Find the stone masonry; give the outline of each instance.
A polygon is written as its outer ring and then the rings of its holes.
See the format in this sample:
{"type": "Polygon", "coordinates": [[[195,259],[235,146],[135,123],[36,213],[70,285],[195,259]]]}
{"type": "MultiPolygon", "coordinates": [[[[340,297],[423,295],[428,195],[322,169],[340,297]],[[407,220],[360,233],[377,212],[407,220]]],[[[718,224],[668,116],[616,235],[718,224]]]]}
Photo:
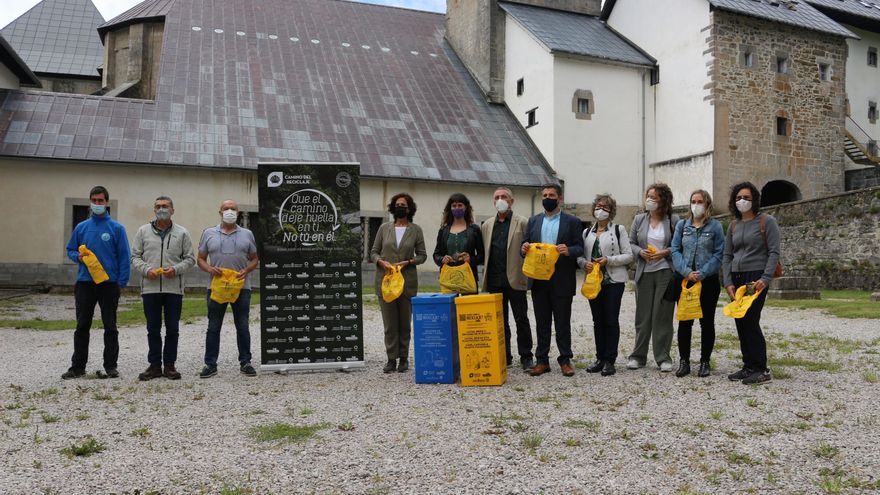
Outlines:
{"type": "Polygon", "coordinates": [[[716,106],[714,187],[715,197],[726,197],[731,186],[741,180],[750,180],[760,188],[771,180],[785,180],[797,186],[805,200],[841,192],[844,188],[844,151],[842,146],[845,114],[845,65],[847,50],[844,38],[833,36],[721,11],[714,11],[708,40],[712,61],[709,68],[708,99],[716,106]],[[787,57],[788,73],[777,73],[777,57],[787,57]],[[743,55],[747,51],[752,52],[752,67],[746,66],[743,55]],[[788,119],[781,124],[788,135],[778,135],[778,118],[788,119]],[[827,68],[827,81],[820,80],[820,65],[827,68]]]}

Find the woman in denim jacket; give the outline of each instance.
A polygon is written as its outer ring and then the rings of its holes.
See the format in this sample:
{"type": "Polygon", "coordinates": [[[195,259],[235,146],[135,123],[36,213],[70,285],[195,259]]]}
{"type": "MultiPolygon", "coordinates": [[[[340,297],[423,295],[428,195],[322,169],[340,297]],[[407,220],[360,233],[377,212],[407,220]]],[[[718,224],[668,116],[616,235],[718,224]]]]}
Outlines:
{"type": "MultiPolygon", "coordinates": [[[[677,274],[690,282],[701,281],[700,304],[704,316],[700,318],[701,336],[701,352],[698,376],[705,377],[710,375],[710,361],[715,339],[714,316],[721,289],[719,274],[721,265],[725,239],[721,223],[711,217],[712,211],[712,202],[710,194],[704,190],[697,190],[690,195],[690,215],[676,225],[671,245],[673,265],[677,274]]],[[[693,320],[679,321],[678,330],[678,340],[680,363],[676,376],[681,377],[690,374],[690,357],[693,320]]]]}

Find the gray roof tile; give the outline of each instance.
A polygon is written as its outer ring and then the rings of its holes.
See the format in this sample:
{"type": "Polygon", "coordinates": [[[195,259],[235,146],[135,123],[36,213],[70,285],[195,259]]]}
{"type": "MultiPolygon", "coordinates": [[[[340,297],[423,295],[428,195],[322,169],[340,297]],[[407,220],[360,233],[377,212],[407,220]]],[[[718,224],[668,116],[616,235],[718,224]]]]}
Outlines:
{"type": "Polygon", "coordinates": [[[793,26],[843,37],[858,38],[855,34],[817,10],[813,7],[801,0],[708,0],[714,8],[749,16],[760,18],[793,26]]]}
{"type": "Polygon", "coordinates": [[[807,0],[810,4],[819,9],[833,11],[856,16],[874,21],[880,21],[880,1],[874,0],[807,0]]]}

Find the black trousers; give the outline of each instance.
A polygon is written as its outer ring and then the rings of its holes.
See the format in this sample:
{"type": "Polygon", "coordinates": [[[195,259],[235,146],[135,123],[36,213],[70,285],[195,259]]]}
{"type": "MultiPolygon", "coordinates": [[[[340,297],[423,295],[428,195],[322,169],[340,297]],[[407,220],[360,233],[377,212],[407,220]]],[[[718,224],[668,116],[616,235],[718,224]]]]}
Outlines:
{"type": "MultiPolygon", "coordinates": [[[[701,332],[701,350],[700,361],[709,363],[714,346],[715,338],[715,329],[714,318],[720,293],[720,279],[718,275],[714,275],[703,280],[700,296],[700,301],[703,317],[699,319],[701,332]]],[[[689,361],[691,356],[691,343],[694,320],[678,321],[678,343],[680,359],[689,361]]]]}
{"type": "Polygon", "coordinates": [[[619,315],[623,293],[625,288],[625,283],[613,283],[604,285],[596,298],[589,301],[593,322],[594,335],[596,346],[596,356],[599,361],[615,363],[618,353],[620,334],[619,315]]]}
{"type": "Polygon", "coordinates": [[[536,351],[536,359],[537,363],[549,364],[549,353],[553,326],[555,325],[556,343],[559,354],[557,360],[559,364],[568,364],[573,356],[571,348],[571,314],[572,296],[558,296],[553,294],[552,288],[546,283],[540,284],[534,283],[531,291],[536,323],[537,344],[536,351]]]}
{"type": "Polygon", "coordinates": [[[71,368],[77,370],[84,371],[89,357],[89,346],[90,332],[96,304],[100,306],[104,332],[103,366],[105,370],[115,369],[117,365],[119,350],[117,322],[117,310],[120,293],[120,289],[116,283],[106,282],[99,284],[91,282],[77,282],[74,289],[76,313],[76,328],[74,332],[74,352],[72,358],[71,368]]]}
{"type": "MultiPolygon", "coordinates": [[[[744,367],[754,371],[768,371],[767,360],[767,346],[760,324],[761,313],[766,297],[767,289],[765,289],[753,302],[743,318],[734,319],[740,342],[744,367]]],[[[748,283],[759,280],[763,272],[758,270],[751,272],[732,272],[733,285],[737,288],[748,283]]]]}
{"type": "Polygon", "coordinates": [[[488,287],[488,293],[499,293],[503,295],[503,308],[507,358],[508,362],[512,361],[511,335],[510,320],[509,316],[511,308],[516,326],[517,338],[517,348],[519,356],[521,360],[533,358],[532,346],[533,342],[530,324],[528,317],[528,309],[526,291],[513,289],[509,287],[488,287]]]}

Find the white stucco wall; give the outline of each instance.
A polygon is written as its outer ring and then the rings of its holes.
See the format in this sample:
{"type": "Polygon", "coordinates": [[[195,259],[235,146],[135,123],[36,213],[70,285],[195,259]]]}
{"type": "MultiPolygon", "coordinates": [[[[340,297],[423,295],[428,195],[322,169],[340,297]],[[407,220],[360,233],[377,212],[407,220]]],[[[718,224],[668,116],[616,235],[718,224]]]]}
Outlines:
{"type": "Polygon", "coordinates": [[[714,149],[714,108],[702,98],[709,93],[702,87],[709,82],[707,63],[712,57],[702,54],[707,48],[708,32],[702,30],[711,24],[708,0],[618,0],[608,21],[609,25],[655,57],[660,67],[660,83],[651,87],[653,110],[648,112],[647,140],[647,160],[649,164],[702,153],[714,149]]]}
{"type": "MultiPolygon", "coordinates": [[[[688,204],[691,192],[702,189],[712,193],[713,156],[708,154],[677,162],[671,162],[649,167],[648,183],[665,183],[669,185],[673,193],[673,201],[676,206],[688,204]]],[[[718,200],[713,198],[717,205],[718,200]]]]}
{"type": "MultiPolygon", "coordinates": [[[[868,119],[868,102],[872,101],[877,103],[880,109],[880,67],[874,67],[868,66],[867,61],[868,48],[873,47],[880,51],[880,34],[863,30],[847,25],[846,27],[859,36],[861,40],[847,39],[848,55],[846,66],[846,91],[850,106],[850,116],[866,133],[874,139],[880,141],[880,118],[875,124],[871,124],[868,119]]],[[[862,137],[854,134],[858,140],[862,137]]]]}
{"type": "Polygon", "coordinates": [[[0,64],[0,89],[20,89],[20,82],[18,78],[9,68],[2,64],[0,64]]]}

